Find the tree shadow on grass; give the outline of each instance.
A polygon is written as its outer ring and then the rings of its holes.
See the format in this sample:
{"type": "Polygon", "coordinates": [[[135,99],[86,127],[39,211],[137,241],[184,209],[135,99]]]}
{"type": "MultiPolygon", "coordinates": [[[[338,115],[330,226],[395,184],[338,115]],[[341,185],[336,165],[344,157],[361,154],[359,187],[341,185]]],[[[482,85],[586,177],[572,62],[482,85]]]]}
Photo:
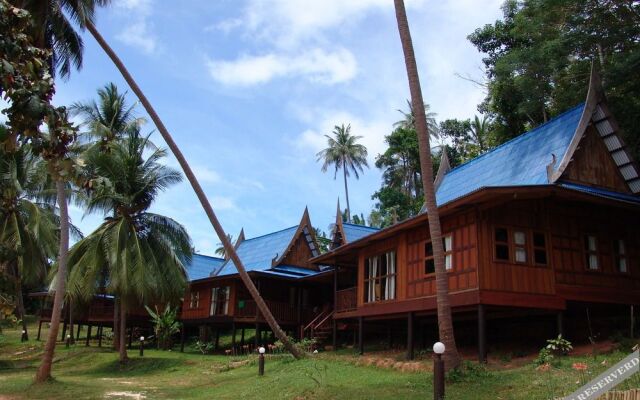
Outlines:
{"type": "Polygon", "coordinates": [[[165,373],[173,369],[178,368],[184,364],[184,360],[176,359],[146,357],[144,358],[131,358],[126,365],[121,365],[117,359],[97,365],[96,367],[86,371],[82,374],[91,375],[125,376],[129,377],[150,375],[158,373],[165,373]]]}

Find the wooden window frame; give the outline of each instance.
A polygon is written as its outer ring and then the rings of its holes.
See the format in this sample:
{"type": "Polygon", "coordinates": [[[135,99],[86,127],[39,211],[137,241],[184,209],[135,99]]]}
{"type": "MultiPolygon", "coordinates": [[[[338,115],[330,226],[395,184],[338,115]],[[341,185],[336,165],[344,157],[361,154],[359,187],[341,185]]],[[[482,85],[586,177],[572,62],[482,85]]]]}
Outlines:
{"type": "MultiPolygon", "coordinates": [[[[445,266],[447,273],[454,271],[455,267],[453,263],[454,243],[453,236],[454,236],[452,232],[442,234],[443,246],[444,250],[445,266]],[[450,237],[451,245],[449,250],[446,250],[446,239],[450,237]],[[451,268],[446,268],[447,261],[447,257],[449,257],[451,268]]],[[[427,261],[434,260],[434,255],[427,256],[426,251],[426,246],[433,242],[430,239],[423,242],[423,248],[425,249],[425,253],[423,261],[424,268],[423,273],[425,277],[430,277],[435,275],[435,260],[434,263],[434,272],[427,273],[426,269],[426,265],[427,261]]]]}
{"type": "Polygon", "coordinates": [[[589,272],[598,272],[602,271],[602,266],[600,254],[600,244],[598,238],[598,236],[592,233],[584,233],[582,242],[583,250],[583,258],[585,270],[589,272]],[[595,251],[589,249],[588,241],[590,237],[593,237],[595,241],[595,251]],[[590,268],[590,258],[593,254],[596,258],[597,268],[590,268]]]}
{"type": "Polygon", "coordinates": [[[624,238],[617,238],[613,240],[613,260],[615,268],[617,273],[627,275],[630,273],[629,262],[629,256],[627,242],[624,238]],[[625,261],[625,271],[621,271],[620,267],[620,263],[621,259],[625,261]],[[620,249],[619,245],[621,241],[624,248],[624,252],[620,253],[620,249]]]}
{"type": "Polygon", "coordinates": [[[199,309],[199,297],[200,291],[191,291],[190,294],[189,309],[199,309]]]}
{"type": "Polygon", "coordinates": [[[494,225],[491,231],[491,236],[493,252],[493,262],[496,263],[545,268],[550,266],[550,258],[548,234],[545,230],[501,225],[494,225]],[[506,246],[509,253],[508,259],[497,258],[497,245],[506,246]],[[546,264],[537,263],[535,259],[535,251],[545,251],[546,264]],[[496,240],[496,232],[499,228],[506,231],[507,237],[507,242],[496,240]],[[526,262],[516,261],[516,250],[519,248],[524,249],[526,257],[526,262]],[[525,243],[521,245],[516,244],[515,235],[516,231],[524,233],[525,239],[525,243]],[[534,237],[538,234],[544,236],[544,246],[536,246],[534,242],[534,237]]]}
{"type": "Polygon", "coordinates": [[[212,287],[211,290],[211,296],[209,308],[209,316],[224,316],[228,315],[228,309],[230,301],[230,286],[226,286],[212,287]],[[226,294],[225,299],[223,302],[218,301],[217,296],[214,296],[214,291],[218,291],[215,295],[219,295],[219,291],[223,290],[226,290],[226,294]],[[215,303],[216,312],[220,306],[224,307],[224,313],[213,312],[215,303]]]}
{"type": "MultiPolygon", "coordinates": [[[[365,257],[365,263],[363,272],[364,292],[363,304],[379,304],[385,302],[397,300],[398,294],[398,282],[397,278],[398,274],[397,255],[397,249],[391,249],[365,257]],[[387,265],[387,274],[385,275],[377,276],[373,278],[368,278],[367,267],[370,259],[377,257],[385,257],[389,253],[393,253],[394,267],[394,274],[388,274],[389,269],[387,265]],[[373,300],[369,301],[369,283],[373,280],[374,282],[384,280],[385,284],[390,277],[393,277],[394,288],[393,289],[393,297],[377,300],[373,300]]],[[[382,289],[382,283],[381,285],[381,291],[382,289]]]]}

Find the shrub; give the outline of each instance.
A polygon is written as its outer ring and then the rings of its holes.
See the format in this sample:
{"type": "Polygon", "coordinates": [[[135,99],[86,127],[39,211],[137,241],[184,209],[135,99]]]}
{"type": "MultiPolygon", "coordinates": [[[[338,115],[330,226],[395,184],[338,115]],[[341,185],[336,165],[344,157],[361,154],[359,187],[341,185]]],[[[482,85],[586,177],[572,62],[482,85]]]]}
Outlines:
{"type": "Polygon", "coordinates": [[[465,360],[460,366],[448,372],[446,376],[447,381],[451,383],[466,382],[474,381],[480,379],[490,376],[489,372],[484,365],[465,360]]]}
{"type": "Polygon", "coordinates": [[[554,339],[547,340],[547,344],[546,349],[548,349],[552,354],[557,355],[566,355],[573,350],[572,343],[562,337],[562,335],[558,335],[558,337],[554,339]]]}
{"type": "Polygon", "coordinates": [[[203,354],[207,354],[212,352],[214,349],[214,344],[210,342],[202,342],[198,340],[195,345],[198,350],[203,354]]]}

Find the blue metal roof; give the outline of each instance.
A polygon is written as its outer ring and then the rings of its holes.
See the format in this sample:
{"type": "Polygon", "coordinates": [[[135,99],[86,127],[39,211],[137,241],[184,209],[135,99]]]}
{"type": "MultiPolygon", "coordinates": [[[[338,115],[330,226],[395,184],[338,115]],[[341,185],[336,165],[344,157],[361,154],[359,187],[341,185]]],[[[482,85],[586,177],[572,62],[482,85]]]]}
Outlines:
{"type": "Polygon", "coordinates": [[[347,243],[355,241],[378,231],[380,230],[377,228],[343,222],[343,228],[347,243]]]}
{"type": "Polygon", "coordinates": [[[488,152],[453,169],[446,174],[440,185],[436,194],[437,203],[440,206],[464,196],[484,187],[495,187],[549,184],[546,167],[551,163],[553,153],[559,161],[566,151],[576,130],[585,106],[581,104],[559,115],[546,123],[503,144],[488,152]]]}
{"type": "MultiPolygon", "coordinates": [[[[272,268],[272,260],[282,255],[293,238],[298,227],[297,225],[289,228],[262,236],[242,241],[237,249],[237,253],[242,261],[247,272],[252,271],[265,271],[272,268]]],[[[228,260],[216,276],[232,275],[237,273],[236,267],[232,260],[228,260]]]]}
{"type": "Polygon", "coordinates": [[[193,254],[191,262],[189,265],[185,265],[187,272],[189,281],[192,281],[201,279],[208,278],[212,272],[218,270],[225,261],[224,259],[216,257],[207,256],[199,254],[193,254]]]}
{"type": "Polygon", "coordinates": [[[605,189],[565,182],[559,182],[560,186],[565,188],[582,192],[590,194],[596,196],[617,200],[625,201],[637,204],[640,204],[640,197],[633,195],[617,192],[612,191],[605,189]]]}

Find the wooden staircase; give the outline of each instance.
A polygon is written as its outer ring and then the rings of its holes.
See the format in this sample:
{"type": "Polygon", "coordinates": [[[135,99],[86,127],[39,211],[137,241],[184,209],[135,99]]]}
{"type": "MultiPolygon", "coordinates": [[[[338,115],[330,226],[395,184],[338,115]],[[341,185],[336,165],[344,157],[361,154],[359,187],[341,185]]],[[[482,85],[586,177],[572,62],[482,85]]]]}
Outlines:
{"type": "Polygon", "coordinates": [[[306,338],[315,339],[317,347],[323,344],[332,336],[332,326],[334,311],[331,307],[325,307],[313,320],[302,329],[302,338],[306,338]]]}

